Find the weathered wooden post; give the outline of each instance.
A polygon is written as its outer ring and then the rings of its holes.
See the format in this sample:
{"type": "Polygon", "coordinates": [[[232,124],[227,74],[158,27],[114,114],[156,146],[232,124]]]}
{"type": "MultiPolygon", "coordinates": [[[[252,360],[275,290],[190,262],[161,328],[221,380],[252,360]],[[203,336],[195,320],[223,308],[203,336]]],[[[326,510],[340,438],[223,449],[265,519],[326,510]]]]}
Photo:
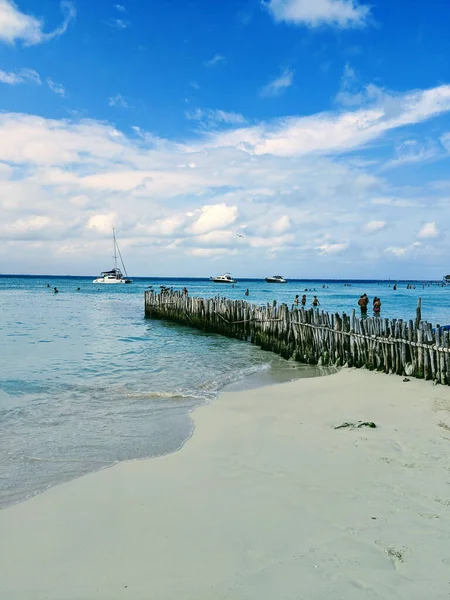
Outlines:
{"type": "Polygon", "coordinates": [[[178,291],[162,289],[160,293],[145,291],[145,313],[147,317],[170,320],[182,324],[231,337],[246,340],[285,357],[312,364],[346,364],[419,377],[450,385],[450,332],[422,321],[420,297],[417,306],[415,324],[411,319],[407,323],[400,319],[359,319],[353,310],[351,317],[344,314],[329,314],[312,309],[291,309],[284,304],[269,303],[265,306],[257,306],[241,300],[229,300],[218,296],[208,299],[191,297],[178,291]]]}
{"type": "Polygon", "coordinates": [[[419,325],[422,319],[421,307],[421,303],[422,301],[420,296],[418,299],[418,304],[416,310],[416,317],[415,326],[417,330],[419,327],[419,325]]]}

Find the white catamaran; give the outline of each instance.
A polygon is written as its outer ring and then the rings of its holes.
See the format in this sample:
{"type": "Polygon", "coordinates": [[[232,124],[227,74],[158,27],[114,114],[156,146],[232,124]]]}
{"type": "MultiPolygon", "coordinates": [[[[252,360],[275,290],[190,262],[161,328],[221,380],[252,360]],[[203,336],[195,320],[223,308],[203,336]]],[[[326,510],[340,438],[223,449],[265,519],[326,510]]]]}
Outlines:
{"type": "Polygon", "coordinates": [[[113,228],[114,260],[114,267],[112,270],[103,272],[101,273],[100,277],[93,280],[93,283],[98,284],[132,284],[132,279],[128,278],[126,270],[115,235],[115,231],[113,228]],[[119,256],[125,276],[125,278],[117,265],[117,256],[119,256]]]}

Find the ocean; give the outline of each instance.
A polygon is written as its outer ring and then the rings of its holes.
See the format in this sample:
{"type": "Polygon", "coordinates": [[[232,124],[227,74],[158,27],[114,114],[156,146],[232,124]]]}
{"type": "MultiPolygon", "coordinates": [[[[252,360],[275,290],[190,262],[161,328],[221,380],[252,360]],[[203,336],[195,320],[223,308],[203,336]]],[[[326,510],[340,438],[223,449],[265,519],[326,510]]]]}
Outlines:
{"type": "Polygon", "coordinates": [[[92,284],[93,277],[0,276],[0,508],[21,501],[54,485],[122,461],[162,455],[175,451],[193,434],[193,424],[189,414],[195,407],[213,400],[224,387],[268,385],[275,382],[326,374],[330,372],[284,360],[247,343],[207,334],[178,325],[144,318],[144,291],[151,286],[187,287],[190,295],[209,296],[220,294],[233,298],[244,298],[245,289],[249,289],[249,301],[257,303],[286,302],[291,305],[295,295],[306,293],[310,304],[313,294],[318,295],[323,310],[350,313],[362,292],[382,299],[382,317],[414,318],[418,296],[422,297],[423,318],[438,324],[450,324],[450,288],[421,282],[410,282],[416,289],[407,289],[407,282],[399,282],[397,291],[392,290],[393,282],[292,281],[284,285],[271,285],[259,280],[240,280],[236,286],[219,285],[203,279],[137,278],[132,285],[104,286],[92,284]],[[52,293],[55,285],[60,293],[52,293]]]}

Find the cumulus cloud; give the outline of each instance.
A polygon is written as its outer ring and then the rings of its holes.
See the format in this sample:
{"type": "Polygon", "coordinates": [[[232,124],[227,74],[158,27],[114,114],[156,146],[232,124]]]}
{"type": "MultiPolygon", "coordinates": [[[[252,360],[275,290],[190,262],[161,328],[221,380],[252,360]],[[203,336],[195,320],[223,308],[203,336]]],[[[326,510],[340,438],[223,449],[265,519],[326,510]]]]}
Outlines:
{"type": "Polygon", "coordinates": [[[110,233],[117,224],[116,222],[117,216],[115,213],[110,213],[106,214],[96,214],[90,217],[87,222],[86,227],[89,229],[94,229],[99,232],[104,233],[110,233]]]}
{"type": "Polygon", "coordinates": [[[0,0],[0,42],[11,44],[17,41],[21,41],[24,45],[29,46],[34,45],[48,41],[65,33],[71,21],[75,19],[76,13],[75,8],[72,2],[65,1],[61,2],[60,6],[64,16],[63,24],[47,34],[43,30],[44,24],[43,20],[34,16],[21,12],[16,4],[11,0],[0,0]]]}
{"type": "Polygon", "coordinates": [[[58,95],[62,96],[64,97],[66,92],[65,87],[61,84],[54,81],[50,78],[47,78],[47,83],[51,91],[58,95]]]}
{"type": "Polygon", "coordinates": [[[263,0],[263,4],[272,16],[276,22],[284,22],[296,25],[301,25],[309,27],[332,26],[342,28],[361,27],[367,25],[370,12],[369,6],[357,0],[263,0]]]}
{"type": "Polygon", "coordinates": [[[368,222],[365,226],[365,230],[366,232],[371,234],[376,233],[386,228],[387,224],[385,221],[381,220],[376,220],[368,222]]]}
{"type": "Polygon", "coordinates": [[[289,217],[290,216],[284,215],[278,219],[274,222],[271,228],[275,233],[280,234],[284,233],[290,229],[291,227],[291,221],[289,217]]]}
{"type": "Polygon", "coordinates": [[[24,68],[14,72],[6,72],[0,69],[0,82],[5,83],[11,85],[16,85],[29,82],[40,84],[42,83],[39,74],[33,69],[24,68]]]}
{"type": "Polygon", "coordinates": [[[281,74],[262,88],[260,92],[262,96],[277,96],[284,92],[288,88],[293,84],[293,80],[295,72],[294,70],[284,69],[281,74]]]}
{"type": "Polygon", "coordinates": [[[229,206],[224,203],[213,205],[206,205],[199,209],[194,213],[195,219],[193,223],[189,227],[188,231],[195,234],[204,234],[213,230],[217,230],[231,225],[236,221],[237,217],[238,211],[236,206],[229,206]]]}
{"type": "Polygon", "coordinates": [[[163,139],[142,130],[122,132],[110,124],[89,119],[50,119],[29,115],[0,112],[0,234],[4,259],[17,273],[28,269],[30,259],[49,271],[90,273],[93,255],[110,256],[110,229],[116,226],[134,274],[149,274],[148,255],[152,256],[160,274],[211,274],[202,264],[215,260],[214,270],[265,276],[268,260],[281,262],[286,276],[298,274],[298,263],[304,265],[303,276],[370,276],[378,276],[374,270],[395,276],[389,269],[402,256],[418,256],[421,261],[435,261],[440,251],[443,263],[450,252],[448,236],[443,228],[438,237],[428,237],[414,246],[419,231],[428,223],[431,206],[434,225],[450,220],[447,186],[401,187],[378,169],[364,154],[364,146],[391,131],[385,142],[398,147],[394,131],[405,122],[413,124],[449,110],[446,85],[431,90],[391,96],[395,105],[340,111],[242,126],[238,123],[225,130],[196,132],[192,140],[163,139]],[[382,232],[382,223],[389,223],[390,241],[386,242],[387,234],[373,235],[367,245],[367,233],[382,232]],[[358,150],[358,160],[345,154],[346,149],[358,150]],[[236,231],[246,231],[243,237],[237,237],[236,231]]]}
{"type": "Polygon", "coordinates": [[[438,237],[439,233],[439,230],[438,230],[435,222],[428,222],[430,223],[425,223],[420,230],[418,234],[418,238],[423,238],[430,239],[438,237]]]}

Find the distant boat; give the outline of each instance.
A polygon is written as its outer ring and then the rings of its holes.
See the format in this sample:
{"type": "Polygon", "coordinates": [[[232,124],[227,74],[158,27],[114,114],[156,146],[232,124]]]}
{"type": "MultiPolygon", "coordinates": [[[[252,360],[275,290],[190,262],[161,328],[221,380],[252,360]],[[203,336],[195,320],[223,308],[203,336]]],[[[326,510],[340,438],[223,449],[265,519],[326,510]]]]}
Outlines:
{"type": "Polygon", "coordinates": [[[265,280],[268,283],[287,283],[287,280],[282,277],[283,276],[277,275],[275,275],[271,277],[266,277],[265,280]]]}
{"type": "Polygon", "coordinates": [[[132,279],[128,278],[126,270],[115,235],[115,231],[113,228],[113,236],[114,258],[114,268],[109,271],[102,272],[100,277],[93,280],[93,283],[98,284],[129,284],[133,283],[132,279]],[[126,277],[124,277],[121,271],[117,265],[117,254],[119,257],[126,277]]]}
{"type": "Polygon", "coordinates": [[[226,274],[214,277],[211,277],[211,281],[218,283],[235,284],[236,280],[234,279],[230,273],[226,273],[226,274]]]}
{"type": "Polygon", "coordinates": [[[445,284],[448,285],[450,285],[450,275],[446,275],[443,279],[445,284]]]}

